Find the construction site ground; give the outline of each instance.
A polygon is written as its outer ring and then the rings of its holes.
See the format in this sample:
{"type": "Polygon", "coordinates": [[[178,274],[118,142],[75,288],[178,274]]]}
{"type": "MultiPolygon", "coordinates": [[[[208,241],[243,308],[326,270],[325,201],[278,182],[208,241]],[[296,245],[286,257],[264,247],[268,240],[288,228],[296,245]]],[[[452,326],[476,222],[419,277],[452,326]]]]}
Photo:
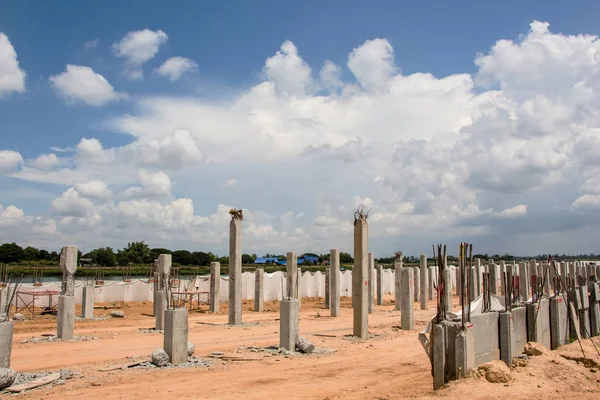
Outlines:
{"type": "MultiPolygon", "coordinates": [[[[131,357],[145,358],[154,350],[163,346],[163,336],[159,333],[149,333],[143,329],[154,328],[151,302],[117,304],[125,313],[125,318],[75,322],[75,335],[89,338],[85,341],[24,343],[28,339],[54,334],[56,330],[56,318],[50,315],[15,323],[11,368],[19,372],[54,371],[64,368],[80,372],[83,377],[69,380],[63,385],[38,388],[18,395],[0,394],[8,398],[31,399],[176,399],[348,399],[453,398],[460,399],[509,399],[558,398],[600,399],[600,357],[589,338],[580,343],[589,360],[584,362],[579,343],[575,342],[552,352],[523,360],[511,372],[512,380],[508,383],[490,383],[479,373],[452,383],[434,393],[429,361],[417,337],[435,313],[435,302],[429,302],[429,310],[421,311],[415,302],[415,330],[405,331],[399,329],[400,316],[390,297],[369,316],[369,330],[374,336],[368,340],[352,339],[352,311],[350,298],[342,298],[341,318],[331,318],[322,298],[303,299],[300,315],[300,333],[318,347],[337,349],[334,353],[324,355],[274,356],[239,349],[244,346],[277,346],[279,342],[279,302],[265,302],[265,312],[253,312],[253,301],[244,302],[243,326],[232,327],[227,325],[227,304],[221,304],[221,314],[208,314],[206,305],[199,311],[191,311],[189,317],[189,341],[195,345],[197,356],[205,356],[217,351],[229,355],[244,356],[251,361],[215,361],[213,366],[206,368],[128,369],[100,373],[99,368],[131,361],[131,357]]],[[[111,310],[95,309],[96,316],[108,315],[111,310]]],[[[600,350],[600,341],[596,337],[595,344],[600,350]]],[[[453,302],[456,310],[458,298],[454,297],[453,302]]]]}

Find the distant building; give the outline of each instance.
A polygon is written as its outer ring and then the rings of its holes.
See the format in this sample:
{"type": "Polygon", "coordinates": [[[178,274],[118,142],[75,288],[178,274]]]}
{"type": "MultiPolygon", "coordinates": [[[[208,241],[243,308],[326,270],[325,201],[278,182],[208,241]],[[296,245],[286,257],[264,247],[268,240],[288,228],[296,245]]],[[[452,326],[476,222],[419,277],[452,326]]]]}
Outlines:
{"type": "Polygon", "coordinates": [[[254,262],[254,264],[271,265],[285,265],[285,261],[280,261],[278,258],[274,257],[258,257],[254,262]]]}

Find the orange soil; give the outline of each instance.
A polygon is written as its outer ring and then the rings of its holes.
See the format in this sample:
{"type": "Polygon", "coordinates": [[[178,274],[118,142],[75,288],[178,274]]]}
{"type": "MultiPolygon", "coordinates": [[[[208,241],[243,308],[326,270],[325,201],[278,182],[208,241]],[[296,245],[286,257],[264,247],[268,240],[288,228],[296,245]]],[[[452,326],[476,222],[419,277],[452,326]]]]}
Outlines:
{"type": "MultiPolygon", "coordinates": [[[[506,385],[488,383],[483,377],[472,377],[457,381],[434,393],[429,362],[416,336],[435,312],[435,303],[430,301],[428,310],[421,312],[415,302],[415,331],[402,331],[394,327],[399,324],[400,314],[389,299],[369,317],[370,332],[380,335],[366,341],[343,339],[344,335],[352,334],[352,312],[349,298],[343,298],[341,317],[332,319],[321,298],[303,299],[300,320],[300,332],[317,346],[338,349],[334,354],[291,357],[264,357],[264,353],[238,352],[238,346],[262,346],[277,345],[279,340],[278,302],[267,302],[263,313],[252,312],[252,301],[244,302],[243,321],[261,324],[236,327],[224,325],[227,321],[226,304],[221,307],[221,314],[210,314],[205,309],[191,312],[189,319],[189,341],[196,345],[196,355],[206,355],[214,351],[240,354],[261,360],[246,362],[215,363],[214,367],[153,370],[131,369],[100,373],[99,368],[128,361],[130,356],[147,357],[154,349],[162,347],[162,334],[142,333],[137,329],[154,327],[151,303],[129,303],[121,306],[126,318],[100,321],[75,321],[75,331],[77,336],[98,336],[98,340],[65,343],[61,342],[20,343],[25,339],[55,332],[55,317],[46,316],[16,324],[11,367],[20,372],[41,370],[52,371],[64,368],[80,371],[84,378],[68,380],[65,385],[35,389],[18,397],[24,399],[73,399],[77,398],[162,399],[166,397],[176,399],[280,399],[365,399],[434,398],[438,397],[480,399],[496,398],[527,399],[534,397],[559,398],[598,399],[600,388],[600,372],[557,356],[557,352],[529,359],[526,366],[513,369],[514,381],[506,385]]],[[[587,356],[600,363],[600,358],[587,339],[583,344],[587,356]]],[[[560,348],[559,353],[581,355],[578,343],[560,348]]],[[[110,310],[97,310],[96,315],[109,314],[110,310]]]]}

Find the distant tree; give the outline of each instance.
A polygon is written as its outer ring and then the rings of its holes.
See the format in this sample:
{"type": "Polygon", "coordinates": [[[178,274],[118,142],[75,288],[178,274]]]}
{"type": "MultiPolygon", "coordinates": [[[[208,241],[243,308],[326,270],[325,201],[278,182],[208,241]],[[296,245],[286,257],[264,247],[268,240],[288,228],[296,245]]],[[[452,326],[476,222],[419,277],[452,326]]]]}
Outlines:
{"type": "Polygon", "coordinates": [[[193,254],[194,262],[195,265],[204,266],[206,266],[210,264],[211,260],[210,253],[200,252],[195,252],[191,254],[193,254]]]}
{"type": "Polygon", "coordinates": [[[47,250],[43,249],[42,249],[40,250],[39,251],[39,256],[38,260],[49,260],[51,259],[51,255],[47,250]]]}
{"type": "Polygon", "coordinates": [[[40,251],[36,248],[29,246],[23,250],[23,259],[27,261],[33,261],[40,260],[40,251]]]}
{"type": "Polygon", "coordinates": [[[341,252],[340,255],[340,263],[345,264],[353,263],[354,259],[353,258],[350,254],[345,252],[341,252]]]}
{"type": "Polygon", "coordinates": [[[22,248],[15,243],[5,243],[0,246],[0,262],[7,263],[14,262],[18,262],[24,259],[24,252],[22,248]]]}
{"type": "Polygon", "coordinates": [[[49,256],[48,261],[53,261],[58,262],[60,258],[60,254],[58,252],[54,251],[52,252],[51,252],[49,256]]]}
{"type": "Polygon", "coordinates": [[[117,258],[112,248],[108,247],[99,248],[94,251],[95,253],[92,258],[95,263],[99,265],[110,266],[115,266],[117,263],[117,258]]]}
{"type": "Polygon", "coordinates": [[[194,257],[191,252],[190,252],[186,250],[177,250],[172,253],[172,261],[173,263],[177,263],[181,265],[190,265],[194,264],[194,257]]]}
{"type": "Polygon", "coordinates": [[[242,254],[242,263],[245,264],[250,264],[254,263],[255,260],[256,259],[251,256],[253,255],[246,254],[242,254]]]}
{"type": "Polygon", "coordinates": [[[219,258],[216,260],[222,264],[227,264],[228,266],[229,262],[229,258],[228,256],[224,256],[219,258]]]}
{"type": "Polygon", "coordinates": [[[130,242],[127,247],[123,249],[123,251],[128,259],[129,262],[140,264],[145,263],[153,263],[154,259],[151,253],[148,245],[142,241],[140,242],[130,242]]]}
{"type": "Polygon", "coordinates": [[[129,261],[129,258],[126,252],[121,250],[119,250],[116,256],[117,262],[119,266],[124,266],[128,265],[129,261]]]}

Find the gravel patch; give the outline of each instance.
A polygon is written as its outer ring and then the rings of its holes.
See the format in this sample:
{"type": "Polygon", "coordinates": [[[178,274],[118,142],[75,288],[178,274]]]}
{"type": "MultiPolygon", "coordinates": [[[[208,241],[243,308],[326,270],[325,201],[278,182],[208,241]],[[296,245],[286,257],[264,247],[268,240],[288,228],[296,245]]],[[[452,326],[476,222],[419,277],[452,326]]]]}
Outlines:
{"type": "Polygon", "coordinates": [[[96,340],[100,338],[96,336],[75,336],[70,339],[61,339],[54,335],[46,335],[39,337],[33,337],[29,339],[22,340],[20,343],[31,343],[38,344],[36,343],[57,342],[76,342],[96,340]]]}

